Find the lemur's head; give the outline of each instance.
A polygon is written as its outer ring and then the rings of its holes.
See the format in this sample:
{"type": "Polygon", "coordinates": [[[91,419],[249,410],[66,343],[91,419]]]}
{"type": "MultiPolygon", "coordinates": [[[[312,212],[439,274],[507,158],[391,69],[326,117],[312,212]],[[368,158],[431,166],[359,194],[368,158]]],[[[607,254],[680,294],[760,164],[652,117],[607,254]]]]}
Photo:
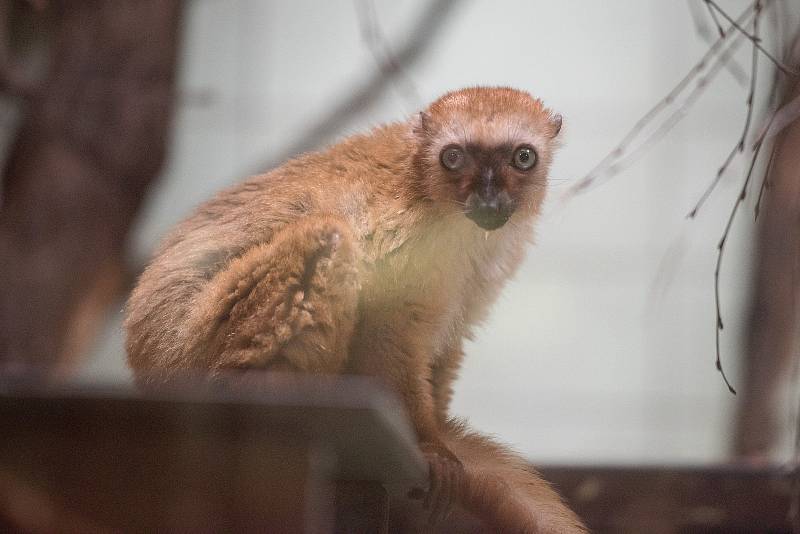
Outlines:
{"type": "Polygon", "coordinates": [[[549,166],[556,144],[555,139],[561,128],[561,117],[544,108],[541,102],[525,92],[509,88],[474,87],[447,93],[421,112],[414,131],[421,145],[417,156],[421,182],[420,189],[425,197],[457,206],[477,225],[486,230],[494,230],[504,225],[515,212],[535,213],[543,200],[549,166]]]}

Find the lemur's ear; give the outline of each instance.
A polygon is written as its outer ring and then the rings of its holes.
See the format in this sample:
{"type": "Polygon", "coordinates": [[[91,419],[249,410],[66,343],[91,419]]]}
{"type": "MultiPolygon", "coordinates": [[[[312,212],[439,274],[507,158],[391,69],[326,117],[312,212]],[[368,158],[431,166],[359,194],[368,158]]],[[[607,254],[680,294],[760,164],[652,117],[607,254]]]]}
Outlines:
{"type": "Polygon", "coordinates": [[[551,139],[557,136],[561,130],[563,120],[561,114],[556,114],[551,117],[550,122],[552,128],[551,139]]]}
{"type": "Polygon", "coordinates": [[[431,127],[431,117],[427,112],[421,111],[418,115],[414,128],[415,133],[419,134],[423,134],[430,133],[431,127]]]}

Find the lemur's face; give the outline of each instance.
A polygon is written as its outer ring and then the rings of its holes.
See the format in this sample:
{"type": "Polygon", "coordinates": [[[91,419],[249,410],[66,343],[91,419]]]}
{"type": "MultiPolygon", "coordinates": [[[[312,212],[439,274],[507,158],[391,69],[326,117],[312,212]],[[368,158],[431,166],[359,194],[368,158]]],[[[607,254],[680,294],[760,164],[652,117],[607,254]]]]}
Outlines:
{"type": "Polygon", "coordinates": [[[543,198],[551,155],[554,148],[554,139],[560,128],[561,119],[543,109],[541,103],[522,92],[510,89],[482,89],[475,88],[451,93],[434,103],[421,117],[418,132],[423,142],[420,156],[425,176],[425,193],[431,200],[450,203],[460,208],[464,214],[482,229],[493,230],[502,227],[519,208],[530,207],[534,212],[543,198]]]}

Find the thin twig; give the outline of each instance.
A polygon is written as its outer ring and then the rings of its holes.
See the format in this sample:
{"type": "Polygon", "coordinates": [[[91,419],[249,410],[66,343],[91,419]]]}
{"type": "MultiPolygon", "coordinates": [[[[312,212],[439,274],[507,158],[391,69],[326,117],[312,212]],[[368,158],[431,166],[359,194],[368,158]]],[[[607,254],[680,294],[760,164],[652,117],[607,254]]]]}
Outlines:
{"type": "MultiPolygon", "coordinates": [[[[747,111],[743,130],[739,139],[730,152],[718,170],[715,177],[701,196],[694,207],[687,216],[689,218],[694,218],[719,183],[724,174],[737,153],[743,152],[745,147],[747,136],[751,123],[754,105],[755,90],[757,82],[759,52],[754,42],[752,49],[751,69],[750,80],[750,88],[746,101],[747,111]]],[[[761,0],[756,0],[754,7],[753,30],[753,36],[758,40],[758,24],[762,9],[761,0]]]]}
{"type": "Polygon", "coordinates": [[[739,151],[737,143],[729,153],[718,170],[713,180],[707,187],[695,205],[686,217],[690,219],[695,218],[697,214],[718,184],[734,157],[739,151]]]}
{"type": "MultiPolygon", "coordinates": [[[[751,124],[753,112],[755,92],[757,83],[758,67],[758,61],[759,55],[755,44],[752,49],[751,66],[750,87],[747,99],[747,112],[744,129],[742,133],[741,138],[738,144],[738,150],[740,153],[744,151],[747,135],[751,124]]],[[[759,22],[762,9],[761,0],[756,0],[754,11],[753,28],[753,35],[756,39],[760,39],[759,34],[759,22]]]]}
{"type": "Polygon", "coordinates": [[[752,41],[759,51],[772,61],[775,66],[787,75],[796,76],[800,76],[799,72],[791,68],[775,57],[761,45],[760,39],[749,33],[743,28],[743,26],[733,19],[713,0],[704,0],[707,4],[711,6],[729,22],[735,28],[743,35],[747,38],[752,41]]]}
{"type": "Polygon", "coordinates": [[[770,155],[762,180],[754,210],[754,219],[757,220],[760,213],[760,208],[765,190],[770,187],[770,183],[769,178],[774,164],[777,147],[773,146],[770,155]]]}
{"type": "MultiPolygon", "coordinates": [[[[398,68],[390,71],[379,70],[368,79],[345,92],[345,97],[339,102],[329,106],[330,111],[310,126],[282,151],[258,166],[255,172],[262,172],[298,154],[319,146],[339,131],[355,116],[374,103],[382,96],[385,89],[399,73],[398,68]]],[[[407,40],[396,48],[397,52],[394,56],[397,65],[409,68],[423,57],[432,41],[443,34],[442,27],[453,20],[452,14],[457,6],[463,4],[458,0],[434,0],[428,3],[409,32],[407,40]]]]}
{"type": "Polygon", "coordinates": [[[709,13],[711,18],[715,24],[718,31],[719,37],[725,37],[726,33],[722,27],[715,11],[713,10],[708,2],[704,2],[709,13]]]}
{"type": "Polygon", "coordinates": [[[736,394],[724,371],[721,363],[720,336],[723,326],[721,310],[719,284],[721,267],[726,245],[734,220],[739,209],[746,197],[748,187],[760,153],[765,141],[767,132],[775,115],[774,113],[770,120],[755,143],[753,154],[743,185],[730,213],[721,238],[717,246],[718,253],[714,275],[714,285],[716,316],[716,366],[731,393],[736,394]]]}
{"type": "MultiPolygon", "coordinates": [[[[713,43],[702,57],[667,94],[640,118],[615,147],[583,177],[565,193],[564,198],[569,198],[589,188],[598,178],[606,176],[611,177],[618,173],[619,167],[614,164],[623,157],[628,150],[630,145],[653,120],[674,103],[677,98],[689,85],[704,72],[711,62],[720,52],[724,44],[730,39],[731,31],[724,36],[719,38],[713,43]]],[[[737,18],[737,23],[747,23],[754,9],[754,5],[750,5],[737,18]]],[[[698,82],[696,88],[702,85],[698,82]]]]}

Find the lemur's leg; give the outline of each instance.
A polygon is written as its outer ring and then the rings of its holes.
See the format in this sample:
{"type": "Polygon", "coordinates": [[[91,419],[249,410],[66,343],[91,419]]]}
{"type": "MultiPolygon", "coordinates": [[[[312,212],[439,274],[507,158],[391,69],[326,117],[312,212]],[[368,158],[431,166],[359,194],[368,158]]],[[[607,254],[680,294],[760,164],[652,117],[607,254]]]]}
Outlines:
{"type": "Polygon", "coordinates": [[[207,367],[214,373],[235,369],[263,369],[286,370],[316,373],[335,373],[341,371],[347,358],[347,349],[355,326],[358,295],[357,251],[348,226],[335,217],[306,217],[278,231],[269,243],[258,245],[232,261],[210,281],[197,300],[198,313],[193,324],[204,323],[213,327],[212,340],[205,356],[207,367]]]}

